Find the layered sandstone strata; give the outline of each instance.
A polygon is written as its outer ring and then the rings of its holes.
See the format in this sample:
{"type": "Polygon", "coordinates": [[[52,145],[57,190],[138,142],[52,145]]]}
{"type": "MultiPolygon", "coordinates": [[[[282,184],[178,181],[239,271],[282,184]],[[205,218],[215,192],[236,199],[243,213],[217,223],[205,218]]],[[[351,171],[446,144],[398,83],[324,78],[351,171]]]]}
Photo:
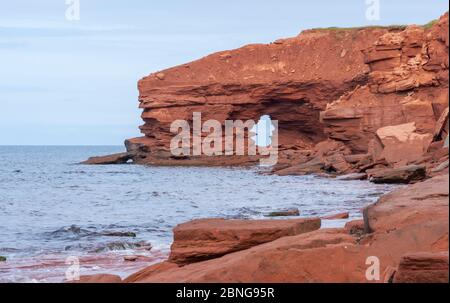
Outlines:
{"type": "Polygon", "coordinates": [[[191,121],[194,112],[201,112],[203,121],[214,119],[222,123],[226,120],[246,120],[251,119],[257,122],[262,115],[270,115],[272,119],[279,120],[279,141],[281,150],[308,149],[325,138],[324,128],[319,119],[320,111],[324,110],[329,103],[359,86],[367,85],[369,68],[364,62],[364,54],[360,51],[369,47],[379,38],[388,33],[399,33],[403,28],[362,28],[337,30],[331,29],[311,30],[301,33],[298,37],[280,40],[268,45],[257,44],[230,51],[226,51],[210,55],[197,61],[152,74],[139,81],[139,98],[144,124],[141,128],[144,137],[131,139],[126,142],[128,151],[140,153],[135,162],[161,164],[203,164],[212,165],[248,163],[256,160],[256,158],[218,157],[211,159],[196,159],[189,157],[174,159],[169,152],[170,142],[174,135],[170,131],[171,122],[179,119],[191,121]]]}
{"type": "MultiPolygon", "coordinates": [[[[364,212],[365,232],[361,230],[363,222],[353,222],[344,229],[324,229],[298,235],[288,236],[241,251],[227,254],[222,257],[198,263],[189,264],[181,267],[173,263],[165,262],[145,269],[125,280],[127,282],[308,282],[439,282],[448,282],[448,254],[449,208],[448,174],[395,191],[385,196],[364,212]],[[367,271],[374,261],[380,266],[375,272],[367,271]]],[[[263,229],[266,223],[259,222],[263,229]]],[[[216,234],[222,232],[217,229],[216,234]]]]}

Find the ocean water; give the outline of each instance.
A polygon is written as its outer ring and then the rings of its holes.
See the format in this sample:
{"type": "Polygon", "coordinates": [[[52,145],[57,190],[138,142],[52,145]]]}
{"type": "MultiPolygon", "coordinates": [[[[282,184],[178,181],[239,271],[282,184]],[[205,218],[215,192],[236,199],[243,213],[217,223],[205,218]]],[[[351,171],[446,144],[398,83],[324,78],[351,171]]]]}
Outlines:
{"type": "MultiPolygon", "coordinates": [[[[361,209],[392,189],[390,185],[377,185],[362,181],[341,181],[311,176],[295,176],[281,177],[260,174],[260,169],[226,168],[150,167],[133,165],[101,166],[89,166],[77,164],[90,156],[114,153],[124,151],[122,146],[90,147],[0,147],[0,255],[7,258],[7,262],[0,262],[0,282],[56,282],[63,281],[68,267],[74,263],[66,262],[68,257],[79,257],[81,274],[114,273],[125,276],[166,257],[172,241],[172,229],[178,224],[197,218],[210,218],[261,219],[269,211],[295,207],[300,209],[302,217],[321,216],[347,211],[351,213],[351,219],[361,218],[361,209]],[[143,257],[137,262],[124,262],[123,255],[137,254],[143,257]]],[[[347,220],[322,222],[325,227],[342,226],[347,220]]]]}

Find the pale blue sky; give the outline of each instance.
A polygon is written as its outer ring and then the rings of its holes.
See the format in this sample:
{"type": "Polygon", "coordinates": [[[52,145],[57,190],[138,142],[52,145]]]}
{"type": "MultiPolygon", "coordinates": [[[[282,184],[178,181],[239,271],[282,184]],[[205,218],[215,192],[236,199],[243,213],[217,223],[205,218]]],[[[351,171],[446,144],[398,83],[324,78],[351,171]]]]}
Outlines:
{"type": "Polygon", "coordinates": [[[138,79],[152,72],[196,59],[216,51],[235,48],[250,43],[267,43],[282,37],[296,36],[301,30],[308,28],[338,26],[342,27],[378,24],[423,24],[438,17],[449,8],[446,0],[381,0],[381,20],[373,23],[365,19],[366,0],[329,1],[323,0],[306,1],[296,0],[230,0],[224,1],[202,0],[171,0],[161,1],[139,0],[81,0],[81,20],[74,23],[65,20],[66,0],[0,0],[0,145],[119,145],[127,138],[139,136],[140,112],[138,108],[136,83],[138,79]]]}

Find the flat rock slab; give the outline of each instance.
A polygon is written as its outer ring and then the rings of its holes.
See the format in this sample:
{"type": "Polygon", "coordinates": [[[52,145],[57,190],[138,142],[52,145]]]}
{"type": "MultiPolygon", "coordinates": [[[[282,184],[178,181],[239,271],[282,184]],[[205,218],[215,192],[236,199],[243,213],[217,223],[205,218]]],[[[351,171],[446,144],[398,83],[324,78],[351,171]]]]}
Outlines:
{"type": "Polygon", "coordinates": [[[230,253],[243,250],[265,243],[270,242],[282,237],[292,236],[317,230],[321,227],[321,220],[318,218],[310,219],[280,220],[253,220],[255,221],[241,220],[209,219],[196,220],[177,226],[174,230],[174,242],[172,246],[169,261],[180,265],[184,265],[220,257],[230,253]]]}
{"type": "Polygon", "coordinates": [[[133,159],[134,155],[135,154],[129,153],[118,153],[120,154],[115,154],[106,156],[96,157],[92,157],[82,163],[82,164],[93,165],[106,165],[121,164],[125,164],[129,161],[133,159]]]}
{"type": "Polygon", "coordinates": [[[369,173],[369,180],[374,183],[380,184],[384,183],[389,184],[407,184],[423,180],[426,178],[426,167],[422,165],[411,165],[392,169],[385,169],[375,170],[369,173]]]}

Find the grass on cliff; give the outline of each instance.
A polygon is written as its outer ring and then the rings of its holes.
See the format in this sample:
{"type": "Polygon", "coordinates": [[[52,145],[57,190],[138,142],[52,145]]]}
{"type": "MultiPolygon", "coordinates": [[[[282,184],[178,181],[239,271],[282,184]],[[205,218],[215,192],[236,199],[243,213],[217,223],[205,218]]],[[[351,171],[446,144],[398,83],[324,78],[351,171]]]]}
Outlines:
{"type": "Polygon", "coordinates": [[[312,30],[327,31],[346,31],[355,30],[374,29],[379,29],[398,30],[403,30],[408,26],[404,25],[397,25],[381,26],[373,25],[375,26],[371,26],[351,27],[335,27],[319,28],[315,28],[312,30]]]}
{"type": "MultiPolygon", "coordinates": [[[[379,29],[398,30],[402,30],[406,29],[407,25],[399,25],[379,26],[376,25],[372,26],[351,27],[335,27],[319,28],[315,28],[311,30],[328,31],[346,31],[354,30],[375,29],[379,29]]],[[[425,29],[429,29],[435,25],[440,20],[436,19],[435,19],[422,26],[425,29]]]]}

